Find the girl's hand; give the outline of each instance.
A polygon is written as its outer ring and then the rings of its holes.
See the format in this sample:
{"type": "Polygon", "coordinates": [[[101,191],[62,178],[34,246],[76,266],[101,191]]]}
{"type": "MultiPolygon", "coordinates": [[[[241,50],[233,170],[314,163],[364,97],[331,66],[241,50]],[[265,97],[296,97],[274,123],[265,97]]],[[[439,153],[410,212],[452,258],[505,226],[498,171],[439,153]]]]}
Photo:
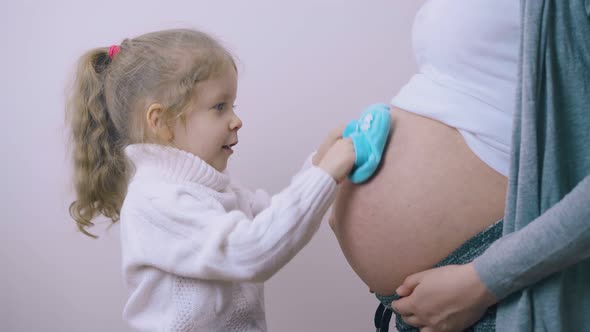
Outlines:
{"type": "Polygon", "coordinates": [[[329,149],[333,146],[335,142],[342,138],[343,130],[344,132],[345,125],[341,125],[331,130],[327,137],[322,143],[316,153],[312,159],[312,164],[317,167],[329,149]]]}
{"type": "Polygon", "coordinates": [[[348,175],[354,165],[356,157],[354,146],[352,140],[349,138],[337,140],[327,151],[319,163],[318,167],[324,170],[329,174],[339,183],[348,175]]]}
{"type": "Polygon", "coordinates": [[[391,303],[394,310],[401,314],[404,321],[410,325],[417,327],[423,332],[450,331],[462,331],[473,324],[482,317],[488,307],[496,303],[496,299],[481,281],[472,263],[464,265],[451,265],[424,271],[407,277],[404,282],[395,292],[404,297],[391,303]]]}

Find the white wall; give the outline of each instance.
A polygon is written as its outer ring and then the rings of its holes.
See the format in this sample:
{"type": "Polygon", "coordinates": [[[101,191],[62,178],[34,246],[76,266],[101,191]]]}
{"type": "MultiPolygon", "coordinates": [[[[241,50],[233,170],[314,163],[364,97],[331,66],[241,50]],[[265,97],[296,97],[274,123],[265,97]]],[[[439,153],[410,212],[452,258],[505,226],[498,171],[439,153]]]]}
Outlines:
{"type": "MultiPolygon", "coordinates": [[[[118,226],[99,231],[101,239],[91,240],[78,233],[66,210],[73,197],[70,185],[70,165],[65,147],[64,108],[64,90],[78,56],[89,48],[119,43],[124,38],[161,28],[194,27],[212,33],[240,58],[239,113],[244,122],[239,145],[230,165],[232,173],[249,187],[262,187],[274,193],[286,184],[305,158],[320,142],[331,127],[357,117],[364,106],[374,102],[387,102],[416,69],[409,44],[412,17],[422,1],[410,0],[347,1],[325,0],[274,1],[268,0],[234,1],[114,1],[56,1],[3,1],[0,7],[0,37],[3,43],[0,53],[2,117],[0,227],[0,331],[128,331],[120,315],[127,296],[120,270],[118,226]]],[[[267,284],[267,319],[271,331],[372,331],[372,316],[377,302],[347,264],[329,227],[325,223],[309,246],[267,284]]]]}

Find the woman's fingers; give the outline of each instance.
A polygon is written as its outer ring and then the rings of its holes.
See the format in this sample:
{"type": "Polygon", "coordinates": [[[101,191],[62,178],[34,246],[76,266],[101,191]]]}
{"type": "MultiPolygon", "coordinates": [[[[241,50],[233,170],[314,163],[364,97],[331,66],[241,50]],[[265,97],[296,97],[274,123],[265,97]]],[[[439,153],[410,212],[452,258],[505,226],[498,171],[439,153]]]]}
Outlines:
{"type": "Polygon", "coordinates": [[[417,316],[413,315],[408,315],[406,316],[402,315],[402,320],[407,324],[416,327],[420,328],[419,327],[423,326],[423,324],[419,318],[417,316]]]}
{"type": "Polygon", "coordinates": [[[391,305],[394,311],[403,316],[409,316],[414,314],[414,307],[411,298],[402,298],[400,299],[392,302],[391,305]]]}
{"type": "Polygon", "coordinates": [[[396,290],[396,294],[403,297],[404,296],[409,296],[420,282],[425,274],[421,272],[408,276],[404,281],[396,290]]]}

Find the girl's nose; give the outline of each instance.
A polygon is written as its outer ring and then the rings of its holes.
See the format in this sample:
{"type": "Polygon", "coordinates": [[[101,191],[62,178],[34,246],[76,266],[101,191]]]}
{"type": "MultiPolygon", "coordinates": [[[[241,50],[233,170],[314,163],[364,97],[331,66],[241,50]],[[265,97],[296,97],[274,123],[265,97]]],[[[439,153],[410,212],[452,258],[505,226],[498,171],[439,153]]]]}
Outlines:
{"type": "Polygon", "coordinates": [[[236,130],[241,128],[243,124],[241,119],[236,115],[235,114],[231,122],[230,123],[230,130],[236,130]]]}

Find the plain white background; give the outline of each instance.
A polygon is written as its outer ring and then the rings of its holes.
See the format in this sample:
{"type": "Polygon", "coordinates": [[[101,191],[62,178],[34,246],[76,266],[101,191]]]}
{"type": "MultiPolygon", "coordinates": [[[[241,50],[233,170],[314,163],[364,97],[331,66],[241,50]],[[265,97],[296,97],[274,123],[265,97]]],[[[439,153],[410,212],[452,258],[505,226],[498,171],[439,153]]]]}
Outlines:
{"type": "MultiPolygon", "coordinates": [[[[113,1],[57,1],[4,1],[0,6],[0,35],[3,45],[0,52],[0,92],[2,108],[0,230],[0,331],[128,331],[120,316],[127,294],[121,277],[118,226],[105,229],[104,223],[95,230],[102,236],[97,240],[89,239],[77,232],[66,210],[73,197],[70,185],[71,169],[65,143],[67,137],[64,122],[64,94],[77,59],[86,49],[120,43],[122,39],[157,29],[184,27],[197,28],[210,33],[222,41],[239,59],[238,113],[244,122],[239,145],[230,163],[230,172],[249,188],[263,188],[274,194],[285,186],[306,157],[321,141],[332,127],[357,117],[365,106],[375,102],[387,102],[416,70],[411,48],[411,24],[416,11],[423,1],[409,0],[346,1],[328,0],[273,1],[269,0],[235,1],[113,1]]],[[[267,319],[270,331],[373,331],[372,321],[377,302],[346,262],[328,225],[324,224],[309,246],[266,284],[267,319]]]]}

